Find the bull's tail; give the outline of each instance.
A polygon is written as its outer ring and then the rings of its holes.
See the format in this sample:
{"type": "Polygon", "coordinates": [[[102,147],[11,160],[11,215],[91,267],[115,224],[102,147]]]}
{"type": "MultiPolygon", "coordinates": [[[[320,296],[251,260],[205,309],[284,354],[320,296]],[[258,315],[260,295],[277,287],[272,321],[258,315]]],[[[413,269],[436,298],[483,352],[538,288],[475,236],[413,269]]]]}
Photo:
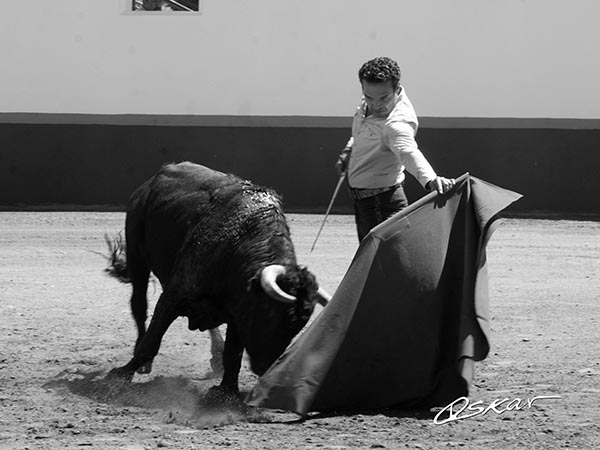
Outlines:
{"type": "Polygon", "coordinates": [[[120,231],[117,235],[111,238],[108,234],[105,234],[105,239],[108,246],[109,253],[107,257],[108,265],[105,269],[106,273],[124,283],[130,283],[131,281],[127,268],[126,251],[126,246],[125,241],[121,232],[120,231]]]}

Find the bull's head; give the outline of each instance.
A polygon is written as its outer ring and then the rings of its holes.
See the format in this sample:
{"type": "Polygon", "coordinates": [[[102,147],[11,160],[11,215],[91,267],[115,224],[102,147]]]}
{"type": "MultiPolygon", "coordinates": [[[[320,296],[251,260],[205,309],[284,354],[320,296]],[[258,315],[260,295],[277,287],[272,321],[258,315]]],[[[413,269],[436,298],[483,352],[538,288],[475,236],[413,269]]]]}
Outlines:
{"type": "MultiPolygon", "coordinates": [[[[297,297],[288,293],[281,288],[278,283],[277,278],[281,275],[285,276],[286,272],[286,266],[274,264],[265,267],[261,272],[260,282],[263,289],[269,296],[275,300],[290,304],[293,304],[298,301],[297,297]]],[[[319,287],[318,288],[316,300],[324,306],[327,304],[331,297],[323,288],[319,287]]]]}
{"type": "Polygon", "coordinates": [[[280,356],[291,341],[306,324],[313,312],[316,302],[326,305],[330,297],[323,289],[318,286],[315,276],[305,267],[294,265],[290,266],[276,265],[271,265],[263,268],[250,285],[250,301],[246,304],[252,309],[244,311],[245,323],[239,325],[242,332],[253,371],[259,375],[265,372],[272,363],[280,356]]]}

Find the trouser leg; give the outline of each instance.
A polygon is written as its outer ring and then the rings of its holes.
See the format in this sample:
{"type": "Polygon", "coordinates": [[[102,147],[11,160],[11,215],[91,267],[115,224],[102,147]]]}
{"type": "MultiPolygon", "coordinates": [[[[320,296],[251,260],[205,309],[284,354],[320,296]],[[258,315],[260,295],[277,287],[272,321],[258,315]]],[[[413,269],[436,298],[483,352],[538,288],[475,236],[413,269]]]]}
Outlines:
{"type": "Polygon", "coordinates": [[[355,221],[357,230],[359,242],[368,234],[370,230],[407,206],[408,202],[404,191],[401,184],[396,188],[374,196],[354,201],[355,221]]]}

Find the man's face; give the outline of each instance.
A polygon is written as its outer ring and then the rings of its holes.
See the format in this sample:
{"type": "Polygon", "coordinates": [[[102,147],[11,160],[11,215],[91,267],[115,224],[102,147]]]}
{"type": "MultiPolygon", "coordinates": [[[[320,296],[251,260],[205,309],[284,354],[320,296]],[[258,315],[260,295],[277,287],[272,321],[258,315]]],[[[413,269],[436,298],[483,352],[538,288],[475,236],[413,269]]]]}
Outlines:
{"type": "Polygon", "coordinates": [[[394,107],[399,97],[399,90],[395,90],[391,81],[383,82],[375,82],[361,81],[362,91],[370,115],[379,118],[383,118],[387,117],[394,107]]]}

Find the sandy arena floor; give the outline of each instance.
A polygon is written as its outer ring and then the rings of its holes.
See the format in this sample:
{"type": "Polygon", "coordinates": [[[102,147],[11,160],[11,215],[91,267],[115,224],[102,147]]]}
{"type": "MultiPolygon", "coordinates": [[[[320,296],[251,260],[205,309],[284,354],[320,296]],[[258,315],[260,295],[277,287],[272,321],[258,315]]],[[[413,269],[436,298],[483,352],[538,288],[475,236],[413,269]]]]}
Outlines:
{"type": "MultiPolygon", "coordinates": [[[[175,322],[165,337],[151,376],[137,376],[127,388],[113,389],[102,379],[109,369],[129,361],[135,334],[128,307],[129,287],[104,275],[104,232],[114,233],[124,227],[124,213],[44,212],[0,212],[0,449],[218,449],[413,449],[600,449],[600,222],[502,219],[488,246],[492,324],[492,349],[487,360],[479,362],[470,400],[488,405],[496,399],[557,396],[561,398],[538,400],[531,407],[498,414],[494,411],[440,425],[427,417],[392,410],[349,416],[317,416],[301,421],[295,414],[273,411],[255,411],[248,415],[226,409],[209,412],[198,407],[198,399],[217,381],[209,378],[209,340],[206,333],[190,332],[183,318],[175,322]]],[[[324,287],[333,293],[345,272],[357,247],[351,216],[331,216],[313,253],[308,252],[323,216],[311,215],[288,215],[300,262],[311,267],[324,287]]],[[[256,378],[244,367],[241,388],[250,390],[256,378]]],[[[160,290],[157,284],[152,291],[152,308],[160,290]]]]}

